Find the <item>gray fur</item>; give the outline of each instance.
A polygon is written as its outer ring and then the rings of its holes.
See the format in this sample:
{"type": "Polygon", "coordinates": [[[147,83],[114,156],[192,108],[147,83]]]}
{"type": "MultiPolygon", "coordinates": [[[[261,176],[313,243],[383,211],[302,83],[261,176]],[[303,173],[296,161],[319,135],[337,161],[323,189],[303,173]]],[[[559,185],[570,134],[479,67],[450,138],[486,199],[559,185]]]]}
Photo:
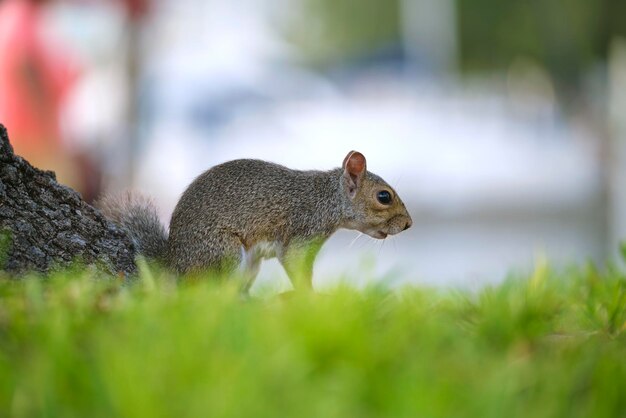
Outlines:
{"type": "Polygon", "coordinates": [[[107,196],[96,203],[106,217],[122,226],[127,230],[137,249],[137,253],[152,259],[163,261],[167,250],[167,233],[160,221],[155,207],[152,200],[141,195],[126,192],[122,194],[114,196],[107,196]]]}

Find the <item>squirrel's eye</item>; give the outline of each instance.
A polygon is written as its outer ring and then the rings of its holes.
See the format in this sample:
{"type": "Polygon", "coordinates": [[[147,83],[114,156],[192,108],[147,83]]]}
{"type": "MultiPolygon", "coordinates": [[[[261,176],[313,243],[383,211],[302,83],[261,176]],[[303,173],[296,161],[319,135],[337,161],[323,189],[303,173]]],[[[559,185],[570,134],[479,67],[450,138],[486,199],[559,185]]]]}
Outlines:
{"type": "Polygon", "coordinates": [[[392,199],[390,192],[386,191],[381,191],[377,193],[377,198],[380,203],[386,205],[390,204],[392,199]]]}

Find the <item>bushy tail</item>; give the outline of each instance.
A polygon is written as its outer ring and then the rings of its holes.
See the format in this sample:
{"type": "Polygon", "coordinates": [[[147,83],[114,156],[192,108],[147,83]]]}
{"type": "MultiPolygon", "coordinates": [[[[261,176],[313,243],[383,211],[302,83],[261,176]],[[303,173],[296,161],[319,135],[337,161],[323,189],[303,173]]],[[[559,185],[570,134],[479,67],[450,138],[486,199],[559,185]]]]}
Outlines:
{"type": "Polygon", "coordinates": [[[152,200],[144,196],[129,191],[116,195],[112,195],[106,196],[96,203],[106,217],[126,229],[137,248],[138,253],[148,258],[164,261],[167,250],[167,233],[164,227],[161,223],[157,214],[157,210],[152,200]]]}

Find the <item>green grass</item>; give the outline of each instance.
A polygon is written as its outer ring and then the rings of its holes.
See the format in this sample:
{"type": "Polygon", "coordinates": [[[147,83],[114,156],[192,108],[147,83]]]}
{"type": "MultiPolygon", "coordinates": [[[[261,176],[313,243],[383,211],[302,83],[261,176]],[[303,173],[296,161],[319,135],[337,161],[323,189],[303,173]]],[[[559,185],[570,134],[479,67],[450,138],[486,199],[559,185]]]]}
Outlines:
{"type": "Polygon", "coordinates": [[[144,268],[139,281],[129,286],[95,271],[77,268],[43,277],[26,277],[19,280],[0,279],[0,416],[25,417],[334,417],[626,417],[626,279],[615,269],[601,274],[591,267],[556,273],[541,264],[530,278],[511,279],[476,292],[412,287],[390,290],[378,285],[358,290],[342,285],[316,294],[267,295],[243,301],[232,287],[207,280],[191,283],[177,283],[171,276],[144,268]]]}

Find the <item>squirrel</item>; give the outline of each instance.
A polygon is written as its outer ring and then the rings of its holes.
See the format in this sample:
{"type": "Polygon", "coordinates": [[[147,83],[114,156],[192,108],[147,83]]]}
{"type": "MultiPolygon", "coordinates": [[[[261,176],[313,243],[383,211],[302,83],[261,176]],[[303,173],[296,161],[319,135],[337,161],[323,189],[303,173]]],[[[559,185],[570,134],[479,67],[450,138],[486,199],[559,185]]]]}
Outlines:
{"type": "Polygon", "coordinates": [[[99,207],[107,217],[127,230],[141,255],[161,262],[176,272],[182,274],[206,271],[229,273],[239,271],[240,289],[246,294],[256,278],[262,259],[277,257],[285,270],[295,289],[312,289],[313,263],[324,242],[336,231],[341,228],[356,230],[379,240],[411,228],[412,220],[404,204],[394,189],[380,177],[367,171],[365,155],[353,150],[345,158],[341,167],[328,171],[299,171],[261,160],[243,159],[226,162],[208,169],[190,184],[178,202],[172,215],[168,234],[159,220],[156,208],[149,199],[129,193],[106,197],[99,202],[99,207]]]}

